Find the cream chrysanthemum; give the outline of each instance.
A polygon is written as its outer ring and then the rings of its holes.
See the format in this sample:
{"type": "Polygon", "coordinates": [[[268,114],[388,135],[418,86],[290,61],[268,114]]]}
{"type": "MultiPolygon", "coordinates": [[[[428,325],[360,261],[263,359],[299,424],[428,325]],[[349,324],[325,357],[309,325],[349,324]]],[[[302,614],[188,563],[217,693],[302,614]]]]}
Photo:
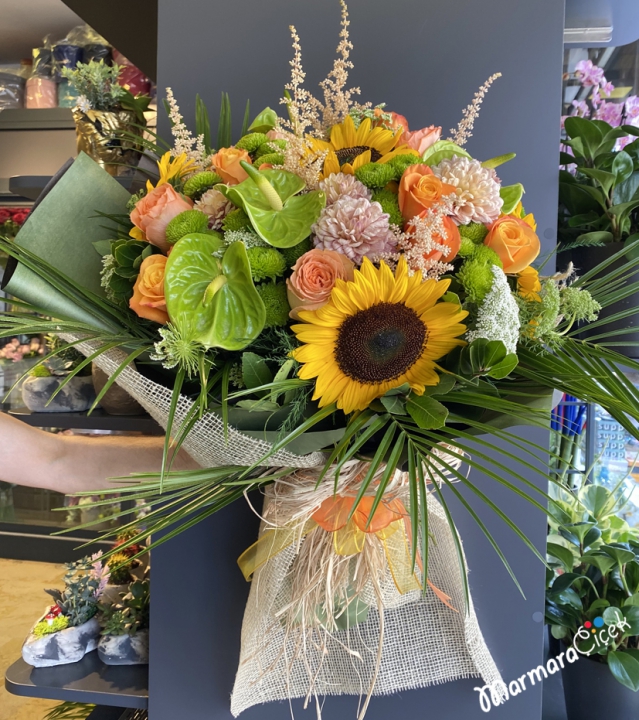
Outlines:
{"type": "Polygon", "coordinates": [[[452,212],[454,218],[461,226],[472,222],[489,224],[493,222],[499,217],[503,201],[500,195],[500,183],[494,169],[484,168],[479,161],[460,156],[455,156],[445,160],[432,168],[433,172],[444,182],[455,187],[456,191],[452,212]]]}
{"type": "Polygon", "coordinates": [[[395,237],[389,226],[389,215],[383,212],[381,205],[376,202],[371,202],[364,198],[355,198],[344,196],[323,210],[318,220],[312,227],[315,247],[324,250],[333,250],[345,255],[359,266],[364,257],[374,258],[393,251],[395,246],[395,237]]]}
{"type": "Polygon", "coordinates": [[[373,193],[362,183],[352,175],[341,173],[336,173],[329,176],[320,182],[319,188],[326,194],[326,206],[331,205],[343,196],[347,196],[353,198],[364,198],[370,201],[373,193]]]}
{"type": "Polygon", "coordinates": [[[222,225],[222,221],[226,216],[234,207],[232,203],[218,190],[213,188],[206,191],[202,196],[199,201],[195,203],[194,208],[203,212],[209,217],[209,228],[215,230],[221,229],[222,225]]]}
{"type": "Polygon", "coordinates": [[[392,389],[408,383],[415,394],[422,395],[426,386],[438,385],[439,378],[434,362],[465,342],[459,338],[467,328],[461,322],[467,315],[456,302],[438,302],[449,286],[450,280],[423,280],[421,272],[409,276],[406,262],[402,255],[394,274],[383,261],[378,270],[368,259],[364,259],[361,270],[355,270],[353,282],[337,280],[327,304],[315,311],[298,311],[303,324],[293,325],[292,329],[303,344],[293,352],[295,359],[302,364],[298,374],[301,379],[315,379],[314,399],[321,407],[334,403],[346,413],[365,409],[374,400],[392,389]]]}

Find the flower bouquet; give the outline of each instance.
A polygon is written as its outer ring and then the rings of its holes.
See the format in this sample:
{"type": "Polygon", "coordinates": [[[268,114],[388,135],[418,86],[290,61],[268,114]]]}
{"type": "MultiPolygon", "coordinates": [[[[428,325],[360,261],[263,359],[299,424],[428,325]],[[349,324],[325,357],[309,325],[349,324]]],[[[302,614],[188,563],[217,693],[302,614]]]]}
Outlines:
{"type": "Polygon", "coordinates": [[[166,90],[174,145],[143,143],[158,158],[158,173],[143,191],[113,211],[120,190],[105,182],[93,205],[56,219],[65,229],[74,226],[74,215],[98,216],[61,259],[43,259],[52,223],[42,227],[38,253],[32,251],[38,214],[54,203],[65,209],[92,171],[82,155],[33,213],[15,244],[0,244],[42,284],[39,298],[30,283],[19,309],[0,318],[1,333],[56,331],[111,376],[95,402],[117,381],[167,430],[161,473],[130,478],[117,492],[144,507],[146,527],[129,539],[132,545],[171,526],[158,544],[245,495],[252,503],[259,488],[265,495],[260,537],[238,560],[252,586],[244,623],[240,664],[232,700],[232,713],[268,700],[350,693],[372,696],[475,675],[498,689],[500,676],[480,633],[468,587],[466,563],[447,498],[453,497],[470,512],[516,581],[500,548],[459,487],[486,503],[537,556],[536,547],[471,478],[477,470],[545,512],[546,495],[530,477],[548,479],[538,457],[547,450],[507,428],[518,424],[548,426],[553,389],[600,404],[636,438],[639,395],[619,366],[639,367],[606,347],[576,339],[585,325],[595,329],[599,310],[627,291],[623,281],[639,260],[616,254],[621,265],[600,282],[591,271],[578,278],[571,269],[542,276],[534,266],[541,249],[533,215],[523,210],[521,185],[503,186],[495,170],[515,155],[476,160],[464,148],[493,75],[478,92],[447,140],[436,126],[412,131],[405,118],[380,106],[355,102],[358,90],[347,87],[351,46],[345,5],[336,62],[322,86],[323,101],[304,88],[300,43],[293,28],[292,78],[283,95],[284,117],[267,107],[251,123],[248,106],[241,135],[233,144],[228,97],[223,97],[215,150],[207,110],[198,97],[195,136],[188,131],[171,90],[166,90]],[[101,281],[77,267],[91,240],[102,257],[101,281]],[[172,472],[172,457],[182,448],[201,465],[201,470],[172,472]],[[96,238],[107,221],[112,236],[96,238]]]}

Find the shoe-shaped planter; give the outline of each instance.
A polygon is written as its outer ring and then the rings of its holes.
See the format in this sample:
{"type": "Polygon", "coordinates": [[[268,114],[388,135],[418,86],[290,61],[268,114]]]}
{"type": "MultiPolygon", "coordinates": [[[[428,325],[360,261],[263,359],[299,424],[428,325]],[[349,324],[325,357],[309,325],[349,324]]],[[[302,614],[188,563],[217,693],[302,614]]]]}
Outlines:
{"type": "Polygon", "coordinates": [[[113,636],[109,635],[101,637],[98,644],[98,654],[100,659],[107,665],[129,665],[148,664],[149,660],[149,630],[141,630],[132,635],[113,636]]]}
{"type": "Polygon", "coordinates": [[[25,641],[22,648],[22,656],[25,662],[35,667],[48,667],[78,662],[87,653],[97,648],[100,634],[100,625],[96,616],[76,627],[69,627],[54,633],[38,637],[31,632],[25,641]]]}

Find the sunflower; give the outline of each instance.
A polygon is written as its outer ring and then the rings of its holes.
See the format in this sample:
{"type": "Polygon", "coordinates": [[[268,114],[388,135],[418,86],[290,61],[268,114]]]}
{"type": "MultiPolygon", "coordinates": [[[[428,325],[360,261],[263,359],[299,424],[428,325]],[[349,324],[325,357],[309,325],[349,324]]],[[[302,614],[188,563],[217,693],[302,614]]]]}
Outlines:
{"type": "Polygon", "coordinates": [[[293,352],[294,358],[302,364],[298,374],[301,379],[317,378],[313,400],[319,400],[320,407],[336,402],[345,413],[365,409],[374,399],[407,382],[416,394],[422,395],[426,386],[438,385],[439,376],[435,370],[435,361],[465,342],[459,338],[467,328],[460,322],[468,315],[457,303],[437,302],[448,289],[450,280],[423,280],[421,273],[409,276],[406,261],[401,257],[395,273],[382,261],[378,270],[366,257],[360,270],[355,270],[352,283],[338,279],[327,304],[315,311],[299,311],[299,316],[305,323],[291,326],[297,337],[304,344],[293,352]]]}
{"type": "Polygon", "coordinates": [[[402,134],[401,128],[397,131],[389,130],[383,127],[373,127],[369,118],[364,119],[356,130],[352,117],[348,115],[343,122],[332,127],[330,133],[330,142],[311,138],[312,145],[318,150],[326,150],[328,154],[325,159],[323,177],[336,173],[354,174],[355,170],[370,162],[386,162],[398,154],[413,152],[408,146],[397,146],[402,134]]]}

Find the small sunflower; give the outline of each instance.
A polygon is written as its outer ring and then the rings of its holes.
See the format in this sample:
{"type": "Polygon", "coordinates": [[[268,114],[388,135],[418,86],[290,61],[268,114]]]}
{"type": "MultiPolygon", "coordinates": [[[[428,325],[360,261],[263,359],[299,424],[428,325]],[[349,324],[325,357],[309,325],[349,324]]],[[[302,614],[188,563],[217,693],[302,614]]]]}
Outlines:
{"type": "Polygon", "coordinates": [[[345,413],[365,409],[371,402],[391,389],[408,383],[414,392],[421,396],[427,386],[438,385],[439,378],[434,362],[465,342],[459,338],[467,328],[460,322],[468,315],[457,303],[437,302],[448,289],[450,280],[423,280],[421,273],[409,276],[406,261],[401,257],[395,273],[382,261],[378,270],[366,257],[351,283],[338,279],[327,304],[315,311],[299,311],[299,317],[306,323],[291,326],[297,337],[304,344],[292,353],[302,365],[298,376],[303,379],[317,378],[313,400],[319,400],[320,407],[336,402],[345,413]]]}
{"type": "Polygon", "coordinates": [[[314,146],[319,150],[324,150],[328,151],[324,164],[323,178],[338,172],[351,175],[360,167],[371,162],[386,162],[398,154],[413,152],[408,146],[397,146],[402,134],[401,130],[390,130],[383,127],[373,127],[369,118],[364,119],[356,130],[352,117],[348,115],[343,122],[332,127],[330,133],[330,141],[310,139],[314,146]]]}

